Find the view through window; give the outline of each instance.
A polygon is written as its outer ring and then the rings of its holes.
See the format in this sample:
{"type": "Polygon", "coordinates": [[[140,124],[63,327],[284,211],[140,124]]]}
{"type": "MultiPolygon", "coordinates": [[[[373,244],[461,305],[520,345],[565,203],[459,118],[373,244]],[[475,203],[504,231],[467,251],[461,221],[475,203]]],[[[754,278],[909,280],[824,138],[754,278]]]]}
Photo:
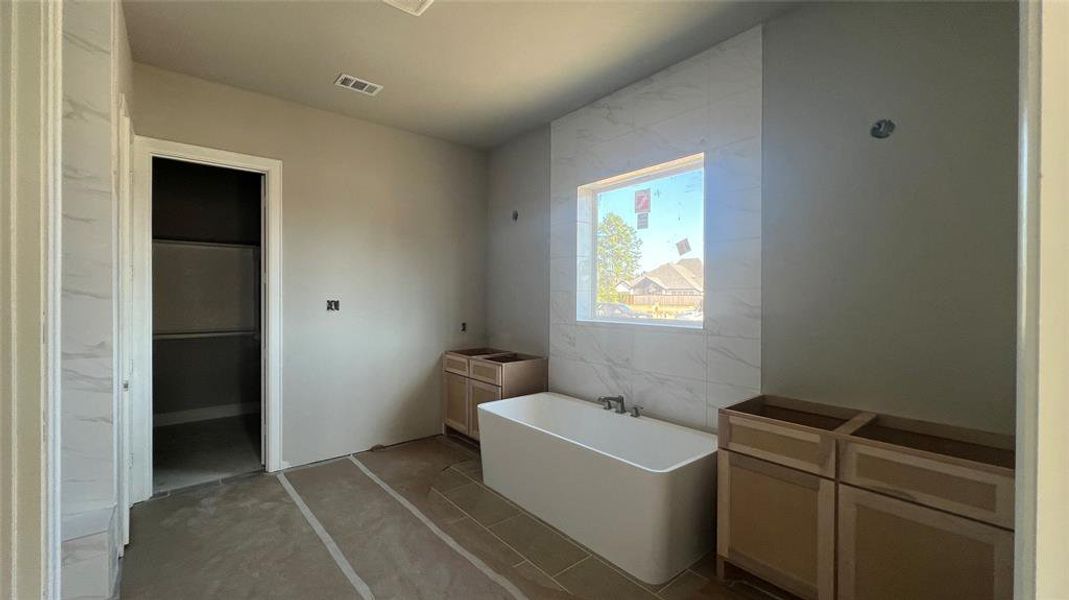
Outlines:
{"type": "Polygon", "coordinates": [[[627,322],[701,327],[703,321],[704,287],[704,156],[699,154],[579,187],[580,233],[579,245],[588,245],[589,252],[579,251],[579,294],[593,296],[589,304],[579,300],[579,318],[587,320],[627,322]],[[581,281],[584,271],[592,275],[587,282],[581,281]],[[582,225],[584,215],[588,218],[589,232],[582,225]]]}

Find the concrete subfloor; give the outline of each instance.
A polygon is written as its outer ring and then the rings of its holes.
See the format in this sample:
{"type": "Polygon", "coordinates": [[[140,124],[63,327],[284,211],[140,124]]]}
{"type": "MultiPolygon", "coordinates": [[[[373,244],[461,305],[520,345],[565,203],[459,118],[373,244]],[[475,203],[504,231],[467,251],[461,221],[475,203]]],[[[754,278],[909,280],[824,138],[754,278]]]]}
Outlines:
{"type": "Polygon", "coordinates": [[[650,586],[637,581],[484,486],[478,454],[452,441],[438,437],[368,452],[287,471],[281,474],[257,474],[167,495],[133,507],[130,542],[123,560],[122,599],[236,598],[362,598],[360,590],[380,600],[418,598],[495,599],[515,598],[546,599],[676,600],[688,598],[710,600],[766,600],[772,598],[739,581],[725,585],[715,581],[714,559],[706,557],[665,585],[650,586]]]}
{"type": "Polygon", "coordinates": [[[233,476],[263,470],[260,458],[260,414],[256,413],[238,416],[159,427],[153,429],[153,491],[156,495],[233,476]]]}

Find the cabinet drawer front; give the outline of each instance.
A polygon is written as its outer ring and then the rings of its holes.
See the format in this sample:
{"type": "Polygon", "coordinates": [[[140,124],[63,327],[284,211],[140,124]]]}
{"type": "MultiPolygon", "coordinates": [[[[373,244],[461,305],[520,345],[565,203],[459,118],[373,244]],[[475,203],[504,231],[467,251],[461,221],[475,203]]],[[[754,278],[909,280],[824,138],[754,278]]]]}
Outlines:
{"type": "Polygon", "coordinates": [[[795,426],[768,422],[737,415],[728,415],[727,422],[720,425],[722,445],[730,450],[793,468],[831,478],[835,477],[835,439],[825,433],[795,426]]]}
{"type": "Polygon", "coordinates": [[[722,558],[803,598],[814,600],[832,600],[834,592],[835,484],[830,480],[721,449],[718,455],[718,529],[717,552],[722,558]]]}
{"type": "Polygon", "coordinates": [[[459,375],[468,376],[469,361],[467,357],[447,353],[443,355],[443,369],[448,372],[455,373],[459,375]]]}
{"type": "Polygon", "coordinates": [[[469,384],[470,414],[469,421],[469,434],[472,438],[479,439],[478,405],[485,402],[495,401],[501,399],[501,388],[496,386],[473,380],[468,380],[469,384]]]}
{"type": "Polygon", "coordinates": [[[1012,596],[1013,562],[1013,534],[1009,531],[925,507],[844,485],[839,485],[839,538],[838,597],[843,600],[900,600],[906,598],[922,598],[930,600],[1010,600],[1012,596]]]}
{"type": "Polygon", "coordinates": [[[501,373],[502,369],[501,365],[483,361],[473,360],[469,362],[469,376],[477,380],[499,386],[501,385],[501,373]]]}
{"type": "Polygon", "coordinates": [[[890,495],[1010,529],[1014,527],[1014,480],[1011,474],[1005,474],[890,449],[851,442],[845,442],[841,451],[841,480],[845,483],[890,495]]]}

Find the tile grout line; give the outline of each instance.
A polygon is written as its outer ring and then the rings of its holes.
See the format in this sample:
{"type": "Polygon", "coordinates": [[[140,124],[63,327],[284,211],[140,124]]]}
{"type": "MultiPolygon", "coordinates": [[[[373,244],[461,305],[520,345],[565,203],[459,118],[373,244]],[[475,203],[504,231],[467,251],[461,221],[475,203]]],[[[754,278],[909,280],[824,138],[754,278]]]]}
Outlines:
{"type": "MultiPolygon", "coordinates": [[[[457,507],[462,516],[450,520],[443,517],[444,522],[447,524],[454,524],[466,518],[468,518],[474,521],[467,513],[457,507]]],[[[456,506],[443,492],[436,488],[431,487],[431,492],[436,494],[442,498],[445,502],[454,507],[456,506]]]]}
{"type": "MultiPolygon", "coordinates": [[[[472,522],[486,530],[486,533],[491,535],[498,541],[517,554],[524,557],[520,564],[514,566],[522,565],[525,563],[529,563],[551,581],[568,593],[572,595],[572,591],[565,585],[559,582],[556,575],[550,574],[517,548],[497,534],[489,527],[479,522],[476,518],[472,516],[458,504],[454,503],[450,497],[445,494],[438,492],[454,508],[459,511],[472,522]]],[[[558,574],[568,570],[594,555],[585,548],[581,547],[570,539],[565,538],[577,548],[587,554],[582,558],[580,558],[567,567],[564,567],[558,574]]],[[[486,487],[486,484],[450,465],[449,466],[452,470],[459,473],[469,479],[479,487],[494,494],[498,493],[486,487]]],[[[507,521],[526,514],[530,518],[530,514],[520,506],[516,506],[516,510],[521,510],[512,516],[493,524],[498,525],[507,521]]],[[[512,503],[505,498],[507,502],[512,503]]]]}
{"type": "Polygon", "coordinates": [[[574,568],[593,557],[591,553],[586,556],[572,564],[564,568],[551,577],[556,581],[556,577],[557,577],[574,568]]]}
{"type": "MultiPolygon", "coordinates": [[[[438,493],[448,502],[462,514],[505,546],[515,552],[525,559],[513,567],[527,561],[536,569],[567,592],[571,593],[567,588],[541,567],[525,555],[525,554],[495,533],[491,528],[480,522],[440,491],[438,493]]],[[[497,522],[496,525],[519,516],[524,513],[517,514],[497,522]]],[[[569,568],[588,558],[591,554],[587,553],[587,556],[585,556],[565,569],[569,568]]],[[[473,480],[474,484],[484,487],[480,482],[473,480]]]]}
{"type": "MultiPolygon", "coordinates": [[[[470,480],[471,484],[465,484],[465,487],[472,484],[492,494],[517,510],[517,515],[512,515],[489,525],[495,526],[500,523],[515,517],[521,514],[525,514],[534,518],[536,517],[511,500],[502,495],[488,486],[482,481],[471,476],[450,465],[447,469],[453,470],[470,480]]],[[[456,507],[466,514],[468,513],[458,506],[456,507]]],[[[570,542],[575,543],[572,539],[566,538],[570,542]]]]}
{"type": "Polygon", "coordinates": [[[454,463],[454,465],[449,465],[448,469],[453,470],[474,483],[483,483],[466,473],[456,468],[454,463]]]}
{"type": "Polygon", "coordinates": [[[489,567],[486,563],[466,549],[434,523],[415,506],[372,472],[361,462],[352,455],[348,459],[367,476],[422,522],[436,535],[449,546],[492,580],[497,583],[511,595],[518,600],[527,600],[526,595],[512,582],[489,567]]]}
{"type": "Polygon", "coordinates": [[[364,600],[374,600],[374,595],[365,581],[360,578],[333,539],[312,512],[288,480],[284,473],[278,473],[276,477],[282,486],[294,502],[338,566],[354,588],[364,600]]]}
{"type": "Polygon", "coordinates": [[[708,582],[707,578],[699,574],[695,573],[688,568],[673,577],[659,590],[655,592],[651,592],[655,597],[664,600],[662,593],[670,588],[675,583],[683,577],[688,572],[693,574],[708,582]]]}

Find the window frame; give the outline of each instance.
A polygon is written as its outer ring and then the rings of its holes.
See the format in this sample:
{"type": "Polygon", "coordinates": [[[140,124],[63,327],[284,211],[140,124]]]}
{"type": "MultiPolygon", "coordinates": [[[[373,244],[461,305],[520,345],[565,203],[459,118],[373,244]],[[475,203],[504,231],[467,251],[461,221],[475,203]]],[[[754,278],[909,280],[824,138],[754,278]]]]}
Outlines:
{"type": "MultiPolygon", "coordinates": [[[[674,319],[617,319],[597,317],[597,226],[599,222],[598,199],[599,194],[618,189],[701,169],[704,183],[706,167],[704,151],[659,163],[582,185],[577,187],[577,216],[575,228],[577,238],[575,262],[576,272],[574,281],[576,292],[575,312],[577,322],[588,324],[605,324],[647,326],[666,328],[676,328],[691,332],[705,330],[704,318],[706,299],[706,291],[704,282],[702,292],[702,309],[703,319],[699,321],[689,321],[674,319]],[[589,260],[590,280],[590,290],[583,290],[580,285],[580,262],[589,260]],[[589,237],[582,236],[582,224],[589,221],[590,227],[589,237]],[[585,311],[583,305],[584,301],[589,303],[585,311]]],[[[700,229],[702,233],[701,261],[704,269],[706,264],[705,250],[707,185],[703,185],[700,213],[701,217],[700,229]]]]}

